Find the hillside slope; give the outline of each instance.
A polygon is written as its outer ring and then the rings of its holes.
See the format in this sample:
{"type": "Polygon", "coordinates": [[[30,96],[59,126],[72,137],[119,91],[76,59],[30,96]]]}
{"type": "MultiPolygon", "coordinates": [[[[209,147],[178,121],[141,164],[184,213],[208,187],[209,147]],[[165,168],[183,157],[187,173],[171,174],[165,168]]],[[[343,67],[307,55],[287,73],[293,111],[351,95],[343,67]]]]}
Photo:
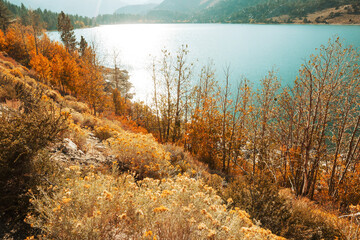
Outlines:
{"type": "Polygon", "coordinates": [[[340,7],[328,8],[323,10],[308,14],[306,17],[302,18],[296,18],[292,21],[295,23],[310,23],[315,24],[319,23],[330,24],[338,24],[342,25],[351,24],[360,24],[360,16],[359,11],[355,6],[355,9],[353,5],[345,5],[340,7]]]}
{"type": "Polygon", "coordinates": [[[92,116],[88,107],[71,96],[62,96],[55,90],[37,81],[35,74],[12,59],[8,57],[6,53],[0,52],[0,161],[1,165],[0,224],[7,227],[1,228],[0,237],[22,239],[34,233],[43,234],[40,239],[87,239],[90,235],[92,239],[221,239],[283,239],[254,224],[246,212],[231,206],[231,202],[226,203],[213,188],[206,185],[205,180],[211,177],[206,167],[175,146],[158,144],[152,135],[126,131],[120,121],[92,116]],[[53,131],[57,131],[57,136],[48,142],[46,137],[53,131]],[[22,185],[21,189],[14,189],[14,182],[22,185]],[[18,161],[14,166],[13,157],[18,161]],[[33,149],[28,154],[28,148],[33,149]],[[16,165],[17,171],[12,170],[16,165]],[[43,128],[49,124],[50,128],[43,128]]]}
{"type": "Polygon", "coordinates": [[[311,14],[331,8],[348,7],[343,5],[352,5],[346,10],[346,14],[359,14],[359,3],[355,1],[351,0],[339,0],[327,1],[319,0],[315,1],[305,0],[296,1],[292,0],[282,0],[280,1],[263,1],[248,7],[242,9],[234,8],[233,7],[234,11],[232,13],[228,12],[228,15],[223,15],[218,19],[222,21],[238,22],[242,22],[246,23],[251,22],[258,22],[265,23],[271,21],[273,17],[288,16],[288,21],[289,23],[296,19],[304,18],[311,14]]]}

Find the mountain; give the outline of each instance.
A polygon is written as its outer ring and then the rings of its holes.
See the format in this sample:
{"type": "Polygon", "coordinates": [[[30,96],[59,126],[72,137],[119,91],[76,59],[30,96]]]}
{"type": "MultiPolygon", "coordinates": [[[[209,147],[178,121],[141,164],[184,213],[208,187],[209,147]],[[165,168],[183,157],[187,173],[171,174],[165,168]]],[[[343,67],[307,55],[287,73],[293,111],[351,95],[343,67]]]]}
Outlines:
{"type": "Polygon", "coordinates": [[[185,12],[183,13],[196,12],[202,10],[215,5],[222,0],[164,0],[163,2],[156,7],[156,10],[170,11],[177,12],[185,12]]]}
{"type": "Polygon", "coordinates": [[[256,6],[263,3],[270,1],[268,0],[221,0],[216,4],[212,5],[205,9],[204,9],[197,14],[196,19],[201,22],[210,22],[212,21],[223,22],[227,21],[228,17],[237,12],[242,11],[250,7],[256,6]]]}
{"type": "Polygon", "coordinates": [[[100,14],[113,14],[114,10],[128,5],[142,4],[159,3],[163,0],[74,0],[63,0],[59,1],[51,0],[7,0],[14,4],[20,5],[22,3],[27,7],[33,9],[41,8],[42,9],[47,9],[56,12],[64,11],[65,13],[70,14],[92,17],[96,16],[100,14]]]}
{"type": "Polygon", "coordinates": [[[157,6],[159,5],[157,4],[141,4],[137,5],[129,5],[122,7],[115,11],[115,14],[129,14],[140,15],[144,15],[146,14],[157,6]]]}
{"type": "Polygon", "coordinates": [[[263,23],[288,22],[286,23],[294,22],[295,19],[306,19],[310,14],[327,9],[334,8],[338,8],[342,6],[349,5],[347,14],[351,14],[353,12],[356,16],[360,5],[358,0],[278,0],[274,1],[270,0],[223,0],[214,6],[207,8],[196,14],[196,15],[192,21],[205,22],[222,22],[245,23],[263,23]],[[279,17],[286,20],[279,21],[275,20],[279,17]]]}

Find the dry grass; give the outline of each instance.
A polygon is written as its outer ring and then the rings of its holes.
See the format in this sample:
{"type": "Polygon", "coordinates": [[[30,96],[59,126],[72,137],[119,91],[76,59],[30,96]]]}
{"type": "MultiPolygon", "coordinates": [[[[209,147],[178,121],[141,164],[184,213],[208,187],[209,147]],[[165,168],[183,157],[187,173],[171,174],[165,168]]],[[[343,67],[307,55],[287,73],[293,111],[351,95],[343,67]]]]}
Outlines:
{"type": "MultiPolygon", "coordinates": [[[[302,223],[304,225],[311,224],[314,232],[317,227],[318,231],[325,229],[332,230],[334,233],[339,232],[340,238],[348,240],[356,240],[360,239],[359,222],[356,222],[356,218],[351,217],[351,213],[349,218],[339,218],[338,213],[332,213],[323,209],[319,206],[312,202],[306,198],[297,198],[291,193],[289,189],[284,189],[279,192],[281,197],[285,199],[287,205],[291,207],[293,215],[298,218],[299,227],[302,223]]],[[[356,206],[353,212],[360,211],[360,206],[356,206]]]]}
{"type": "MultiPolygon", "coordinates": [[[[306,23],[315,24],[337,24],[341,25],[352,24],[360,24],[360,15],[358,14],[349,13],[348,10],[352,10],[351,5],[345,5],[338,8],[329,8],[309,14],[308,14],[306,18],[308,22],[306,23]]],[[[284,15],[280,16],[271,18],[271,20],[281,23],[285,23],[289,20],[290,16],[288,15],[284,15]]],[[[304,24],[304,19],[295,18],[291,21],[296,24],[304,24]]]]}

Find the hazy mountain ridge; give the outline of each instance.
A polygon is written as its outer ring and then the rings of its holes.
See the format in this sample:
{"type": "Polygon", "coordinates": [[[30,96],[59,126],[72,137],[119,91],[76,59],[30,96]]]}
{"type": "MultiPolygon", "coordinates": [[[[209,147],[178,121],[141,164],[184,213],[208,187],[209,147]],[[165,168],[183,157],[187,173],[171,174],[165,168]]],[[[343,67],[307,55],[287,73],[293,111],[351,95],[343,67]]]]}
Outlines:
{"type": "Polygon", "coordinates": [[[128,14],[143,15],[147,14],[150,10],[154,9],[154,8],[159,5],[155,4],[138,4],[136,5],[129,5],[122,7],[115,11],[116,14],[128,14]]]}
{"type": "Polygon", "coordinates": [[[159,4],[156,8],[158,10],[165,10],[179,12],[194,12],[202,10],[214,5],[215,4],[220,1],[216,0],[164,0],[163,2],[159,4]]]}
{"type": "Polygon", "coordinates": [[[148,14],[152,18],[159,18],[163,19],[163,18],[167,19],[172,18],[181,19],[188,18],[193,15],[203,10],[216,5],[216,4],[223,0],[164,0],[161,4],[147,4],[133,5],[129,5],[122,7],[115,11],[116,14],[130,14],[143,15],[148,14]]]}
{"type": "MultiPolygon", "coordinates": [[[[278,0],[274,1],[266,0],[165,0],[157,6],[151,8],[146,5],[133,5],[120,9],[115,13],[142,14],[147,13],[147,20],[153,21],[172,22],[223,22],[246,23],[254,23],[299,22],[299,19],[305,23],[309,23],[307,20],[308,15],[326,9],[343,7],[347,5],[351,5],[347,12],[340,13],[344,15],[351,14],[357,14],[358,11],[356,6],[360,6],[359,1],[355,0],[278,0]]],[[[312,23],[324,23],[327,21],[318,19],[318,21],[312,23]]],[[[351,16],[352,20],[355,17],[351,16]]],[[[327,18],[325,15],[323,18],[327,18]]]]}

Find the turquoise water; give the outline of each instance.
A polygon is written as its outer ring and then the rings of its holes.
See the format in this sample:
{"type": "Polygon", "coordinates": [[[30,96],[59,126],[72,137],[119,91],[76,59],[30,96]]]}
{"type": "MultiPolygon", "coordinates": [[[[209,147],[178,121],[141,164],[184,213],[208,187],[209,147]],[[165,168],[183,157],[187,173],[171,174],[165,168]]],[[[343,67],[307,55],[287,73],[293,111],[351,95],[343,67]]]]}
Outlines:
{"type": "MultiPolygon", "coordinates": [[[[239,24],[124,24],[120,25],[109,25],[86,29],[75,30],[78,40],[82,34],[90,42],[94,42],[104,65],[111,66],[114,49],[119,52],[119,58],[123,68],[129,71],[138,99],[146,101],[150,98],[152,86],[150,68],[152,56],[161,57],[161,50],[165,47],[173,53],[183,44],[189,45],[189,60],[193,61],[197,67],[195,68],[193,82],[197,79],[201,66],[207,64],[210,59],[214,62],[218,80],[221,81],[223,74],[223,69],[230,64],[232,82],[236,82],[242,75],[247,78],[257,86],[260,79],[264,77],[268,71],[273,68],[277,69],[283,86],[290,84],[294,81],[301,65],[312,53],[316,53],[315,48],[319,48],[321,44],[326,44],[330,38],[339,36],[346,44],[350,44],[356,47],[360,47],[360,26],[302,25],[261,25],[239,24]]],[[[52,39],[58,40],[59,36],[57,32],[48,33],[52,39]]]]}

